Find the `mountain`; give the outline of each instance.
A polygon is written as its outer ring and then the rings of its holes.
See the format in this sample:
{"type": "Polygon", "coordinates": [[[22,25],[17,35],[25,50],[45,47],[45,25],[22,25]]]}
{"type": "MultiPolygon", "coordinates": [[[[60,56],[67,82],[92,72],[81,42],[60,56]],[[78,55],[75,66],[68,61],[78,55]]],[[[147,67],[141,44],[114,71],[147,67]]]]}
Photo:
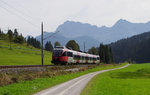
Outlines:
{"type": "MultiPolygon", "coordinates": [[[[53,32],[44,32],[44,34],[43,35],[45,40],[43,42],[44,46],[45,45],[47,41],[51,41],[51,42],[54,47],[54,43],[57,41],[61,43],[61,45],[66,45],[66,43],[70,40],[75,40],[79,45],[81,50],[83,51],[84,49],[84,42],[85,44],[85,50],[88,51],[88,49],[92,47],[93,46],[94,46],[98,47],[99,43],[100,42],[92,38],[86,36],[82,36],[74,38],[68,38],[63,36],[58,33],[53,36],[50,35],[53,35],[53,32]]],[[[37,36],[36,39],[40,41],[41,41],[41,36],[37,36]]]]}
{"type": "Polygon", "coordinates": [[[142,33],[150,30],[150,22],[144,23],[132,23],[128,21],[122,19],[118,20],[112,27],[101,26],[103,27],[98,27],[94,25],[89,25],[91,24],[77,22],[69,21],[63,22],[65,23],[61,25],[55,30],[57,31],[61,31],[61,35],[66,36],[64,37],[72,38],[82,36],[87,36],[97,40],[100,42],[104,42],[102,43],[107,44],[113,42],[114,42],[120,39],[130,37],[134,35],[142,33]]]}
{"type": "MultiPolygon", "coordinates": [[[[43,40],[44,38],[43,44],[45,45],[47,41],[51,41],[51,42],[54,47],[54,43],[57,41],[61,43],[61,45],[65,45],[69,40],[70,39],[63,36],[58,33],[53,36],[50,35],[53,35],[54,32],[44,32],[43,35],[43,40]]],[[[41,36],[38,36],[35,38],[41,42],[41,36]]]]}
{"type": "Polygon", "coordinates": [[[112,49],[113,55],[115,62],[123,62],[129,60],[134,61],[138,63],[145,63],[150,62],[150,32],[146,32],[144,33],[130,37],[130,38],[123,39],[109,45],[112,49]]]}
{"type": "MultiPolygon", "coordinates": [[[[52,43],[52,45],[55,41],[59,41],[62,45],[64,45],[70,40],[75,40],[80,43],[79,44],[81,48],[82,51],[83,49],[83,43],[85,42],[87,50],[93,46],[98,47],[100,43],[108,44],[112,42],[114,42],[121,39],[130,37],[134,35],[135,35],[148,31],[150,31],[150,22],[144,23],[133,23],[123,19],[119,19],[112,27],[107,27],[105,26],[99,27],[95,25],[91,25],[87,23],[76,22],[72,21],[67,21],[57,27],[56,31],[60,31],[59,33],[55,35],[55,39],[54,37],[48,38],[43,42],[46,43],[49,39],[52,43]]],[[[46,32],[46,36],[45,34],[44,39],[47,36],[52,35],[52,32],[46,32]]],[[[35,37],[39,40],[40,40],[39,37],[35,37]]]]}

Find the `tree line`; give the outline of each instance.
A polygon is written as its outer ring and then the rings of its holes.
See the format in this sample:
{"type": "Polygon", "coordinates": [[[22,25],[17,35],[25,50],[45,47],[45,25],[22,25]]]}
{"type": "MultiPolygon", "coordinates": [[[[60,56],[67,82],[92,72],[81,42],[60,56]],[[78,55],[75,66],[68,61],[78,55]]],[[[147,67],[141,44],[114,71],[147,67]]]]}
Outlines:
{"type": "Polygon", "coordinates": [[[27,46],[31,45],[36,48],[41,48],[41,45],[39,41],[37,40],[35,40],[37,39],[29,36],[28,35],[27,42],[27,46]]]}
{"type": "MultiPolygon", "coordinates": [[[[20,34],[17,32],[17,28],[16,30],[15,28],[13,32],[10,28],[6,34],[0,29],[0,38],[5,38],[9,39],[10,45],[10,49],[11,47],[11,42],[20,43],[20,44],[27,43],[27,46],[31,45],[36,48],[40,48],[39,49],[41,48],[41,44],[40,41],[36,40],[36,38],[28,36],[27,40],[21,35],[23,34],[20,34]]],[[[109,64],[109,63],[113,63],[113,58],[111,48],[107,45],[100,44],[100,46],[98,48],[94,47],[92,47],[92,48],[88,50],[88,53],[96,55],[100,55],[100,58],[102,62],[109,64]]],[[[65,46],[70,49],[77,51],[81,51],[79,46],[77,42],[75,40],[71,40],[67,42],[65,46]]],[[[53,51],[53,46],[50,41],[47,41],[45,44],[44,49],[48,51],[53,51]]],[[[54,43],[54,47],[58,46],[62,46],[61,45],[58,41],[54,43]]]]}
{"type": "Polygon", "coordinates": [[[25,38],[21,35],[23,34],[19,34],[17,31],[17,29],[13,29],[15,30],[13,31],[10,29],[9,28],[6,34],[0,29],[0,35],[1,39],[5,40],[9,40],[11,42],[20,43],[21,44],[25,42],[25,38]]]}
{"type": "Polygon", "coordinates": [[[107,45],[100,44],[99,51],[100,58],[102,62],[109,64],[114,62],[113,59],[113,57],[111,47],[110,47],[107,45]]]}
{"type": "Polygon", "coordinates": [[[13,29],[15,30],[13,31],[10,29],[8,29],[7,33],[4,33],[0,28],[0,37],[1,39],[0,40],[8,40],[9,41],[10,49],[12,49],[11,46],[11,44],[12,42],[22,44],[25,42],[25,38],[21,35],[23,34],[19,34],[17,31],[17,29],[13,29]]]}

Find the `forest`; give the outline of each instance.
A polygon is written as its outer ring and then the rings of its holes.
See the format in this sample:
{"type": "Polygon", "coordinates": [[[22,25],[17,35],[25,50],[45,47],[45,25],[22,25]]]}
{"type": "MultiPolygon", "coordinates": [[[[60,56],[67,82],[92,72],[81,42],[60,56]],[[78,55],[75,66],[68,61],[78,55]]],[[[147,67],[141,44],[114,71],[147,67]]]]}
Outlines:
{"type": "Polygon", "coordinates": [[[114,43],[109,44],[109,47],[111,47],[113,55],[113,58],[115,62],[133,61],[139,63],[145,63],[150,62],[150,32],[146,32],[144,33],[130,37],[130,38],[123,39],[118,41],[114,43]]]}

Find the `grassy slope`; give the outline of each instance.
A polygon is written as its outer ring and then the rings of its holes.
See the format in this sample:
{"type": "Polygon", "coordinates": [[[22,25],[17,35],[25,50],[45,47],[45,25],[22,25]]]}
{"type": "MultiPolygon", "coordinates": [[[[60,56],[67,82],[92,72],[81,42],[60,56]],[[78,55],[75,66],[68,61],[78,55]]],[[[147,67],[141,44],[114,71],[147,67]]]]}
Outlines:
{"type": "Polygon", "coordinates": [[[120,70],[112,71],[101,74],[100,74],[96,76],[87,84],[86,88],[82,91],[81,95],[150,95],[150,63],[148,64],[133,64],[130,66],[126,68],[120,70]]]}
{"type": "MultiPolygon", "coordinates": [[[[9,49],[9,43],[6,41],[0,40],[0,65],[40,65],[41,63],[41,54],[40,49],[37,49],[31,46],[27,46],[26,44],[21,44],[23,45],[20,44],[12,43],[12,50],[9,49]]],[[[51,64],[51,52],[44,51],[44,64],[51,64]]]]}
{"type": "Polygon", "coordinates": [[[123,65],[115,66],[112,65],[108,66],[104,66],[106,65],[99,66],[95,68],[87,70],[88,71],[73,73],[64,75],[48,78],[49,77],[45,78],[39,78],[32,81],[24,81],[19,83],[8,85],[9,86],[0,87],[0,95],[30,95],[43,89],[51,87],[55,85],[66,81],[72,79],[76,77],[78,77],[85,74],[96,71],[107,69],[113,68],[125,65],[126,64],[121,64],[123,65]]]}

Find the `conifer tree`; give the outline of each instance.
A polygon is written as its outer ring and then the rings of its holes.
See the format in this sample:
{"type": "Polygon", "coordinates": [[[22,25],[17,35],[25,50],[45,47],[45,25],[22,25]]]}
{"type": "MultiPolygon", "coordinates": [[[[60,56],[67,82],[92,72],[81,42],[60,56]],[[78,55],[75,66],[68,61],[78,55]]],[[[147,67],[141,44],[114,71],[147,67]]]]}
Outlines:
{"type": "Polygon", "coordinates": [[[50,51],[54,50],[53,49],[53,47],[50,41],[47,41],[45,45],[45,50],[50,51]]]}
{"type": "Polygon", "coordinates": [[[11,44],[13,37],[13,32],[11,30],[7,30],[9,31],[7,32],[10,44],[10,49],[13,49],[11,48],[11,44]]]}

